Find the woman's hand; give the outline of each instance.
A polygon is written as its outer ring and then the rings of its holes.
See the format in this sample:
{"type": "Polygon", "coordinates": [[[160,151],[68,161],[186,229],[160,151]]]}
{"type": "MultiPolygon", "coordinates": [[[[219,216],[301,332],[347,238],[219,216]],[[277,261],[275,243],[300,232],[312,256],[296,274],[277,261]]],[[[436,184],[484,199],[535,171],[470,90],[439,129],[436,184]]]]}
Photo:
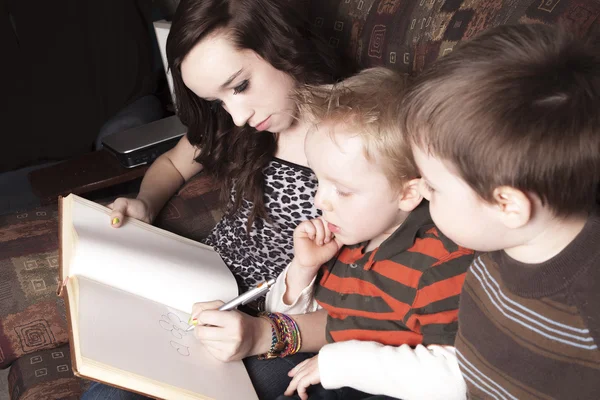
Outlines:
{"type": "Polygon", "coordinates": [[[295,267],[308,271],[312,273],[316,273],[320,267],[336,255],[342,245],[329,230],[324,220],[320,218],[315,219],[303,222],[297,226],[294,232],[294,261],[295,267]]]}
{"type": "Polygon", "coordinates": [[[307,390],[309,386],[317,384],[321,382],[318,363],[318,355],[304,361],[291,370],[287,375],[293,378],[286,390],[284,394],[287,396],[292,396],[296,390],[299,397],[303,400],[307,400],[308,398],[307,390]]]}
{"type": "Polygon", "coordinates": [[[112,226],[117,228],[121,226],[125,216],[130,217],[147,223],[151,223],[153,219],[153,215],[151,215],[149,207],[147,203],[139,199],[121,198],[117,198],[114,202],[108,205],[108,208],[112,209],[110,220],[112,226]]]}
{"type": "Polygon", "coordinates": [[[192,311],[192,318],[196,318],[198,323],[194,330],[195,335],[216,359],[226,362],[240,360],[248,356],[265,353],[270,349],[272,336],[270,322],[262,318],[252,317],[236,310],[228,311],[219,311],[218,308],[223,304],[221,300],[194,304],[192,311]]]}

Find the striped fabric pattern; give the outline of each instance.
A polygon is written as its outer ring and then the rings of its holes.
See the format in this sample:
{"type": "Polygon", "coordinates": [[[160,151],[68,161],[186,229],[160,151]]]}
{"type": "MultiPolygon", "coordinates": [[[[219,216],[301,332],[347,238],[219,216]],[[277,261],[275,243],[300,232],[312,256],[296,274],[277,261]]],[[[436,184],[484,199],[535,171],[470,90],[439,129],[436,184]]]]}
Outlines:
{"type": "MultiPolygon", "coordinates": [[[[536,296],[525,292],[518,294],[506,284],[500,263],[508,256],[498,257],[498,253],[484,255],[477,257],[467,275],[461,300],[460,319],[460,330],[456,340],[457,354],[460,367],[469,389],[470,398],[501,399],[600,399],[600,352],[598,348],[598,336],[594,337],[587,323],[591,320],[599,321],[600,303],[596,302],[598,296],[590,298],[584,295],[587,290],[598,292],[600,285],[598,269],[600,258],[597,242],[594,256],[586,258],[591,265],[579,264],[574,266],[574,274],[563,281],[562,290],[548,290],[546,294],[536,296]],[[596,314],[589,316],[586,310],[590,309],[596,314]],[[581,307],[583,302],[587,302],[586,309],[581,307]]],[[[527,279],[534,285],[536,279],[527,279]]]]}
{"type": "Polygon", "coordinates": [[[352,340],[376,341],[388,345],[446,344],[453,345],[457,330],[458,306],[459,296],[469,264],[473,259],[473,251],[458,246],[442,235],[434,226],[425,203],[412,212],[400,228],[378,248],[368,253],[363,253],[367,243],[344,247],[336,259],[323,266],[315,294],[316,301],[328,311],[327,338],[329,342],[352,340]]]}

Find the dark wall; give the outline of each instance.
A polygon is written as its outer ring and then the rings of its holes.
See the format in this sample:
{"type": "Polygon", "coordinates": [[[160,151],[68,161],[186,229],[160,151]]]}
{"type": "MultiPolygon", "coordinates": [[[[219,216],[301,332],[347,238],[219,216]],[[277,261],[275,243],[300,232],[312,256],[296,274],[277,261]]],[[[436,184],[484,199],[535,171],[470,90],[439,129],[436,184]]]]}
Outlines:
{"type": "Polygon", "coordinates": [[[132,101],[155,90],[156,72],[152,72],[150,32],[146,16],[150,14],[150,1],[137,0],[66,0],[56,1],[34,0],[0,0],[0,138],[0,172],[49,160],[65,159],[90,151],[99,129],[106,120],[132,101]]]}

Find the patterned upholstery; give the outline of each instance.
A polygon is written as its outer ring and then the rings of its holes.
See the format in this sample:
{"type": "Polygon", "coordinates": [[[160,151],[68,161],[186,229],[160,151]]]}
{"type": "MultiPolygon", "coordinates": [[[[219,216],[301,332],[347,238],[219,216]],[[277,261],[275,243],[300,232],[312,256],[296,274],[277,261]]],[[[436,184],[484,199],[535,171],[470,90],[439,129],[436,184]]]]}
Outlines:
{"type": "Polygon", "coordinates": [[[0,218],[0,367],[5,367],[24,354],[55,347],[66,342],[68,338],[62,300],[56,297],[58,261],[57,214],[56,206],[38,209],[18,214],[6,215],[0,218]]]}
{"type": "Polygon", "coordinates": [[[204,176],[200,175],[188,181],[182,190],[167,203],[155,221],[155,225],[167,230],[188,238],[199,241],[205,238],[220,219],[222,215],[222,210],[220,206],[220,197],[211,180],[204,176]]]}
{"type": "Polygon", "coordinates": [[[19,399],[26,400],[53,399],[76,400],[90,383],[85,380],[77,378],[73,375],[69,348],[68,343],[55,348],[39,351],[20,357],[11,367],[8,378],[10,395],[13,400],[19,399]]]}
{"type": "MultiPolygon", "coordinates": [[[[439,57],[451,51],[459,41],[467,39],[489,27],[509,23],[563,23],[582,37],[598,37],[600,4],[597,0],[345,0],[293,0],[308,3],[309,18],[331,45],[358,63],[361,67],[386,66],[402,72],[417,73],[439,57]]],[[[62,300],[55,295],[57,280],[57,210],[55,205],[18,214],[0,216],[0,369],[12,365],[9,377],[11,399],[77,399],[84,383],[73,376],[70,368],[67,330],[62,300]]],[[[221,215],[218,209],[218,195],[207,178],[200,176],[193,179],[169,202],[155,223],[159,226],[195,240],[205,237],[221,215]]]]}
{"type": "Polygon", "coordinates": [[[406,73],[418,72],[438,58],[449,52],[460,41],[469,39],[487,28],[503,24],[528,23],[562,24],[581,37],[598,37],[600,25],[596,22],[600,13],[600,2],[592,0],[537,0],[533,1],[505,0],[312,0],[310,18],[329,44],[343,52],[362,67],[384,66],[406,73]]]}

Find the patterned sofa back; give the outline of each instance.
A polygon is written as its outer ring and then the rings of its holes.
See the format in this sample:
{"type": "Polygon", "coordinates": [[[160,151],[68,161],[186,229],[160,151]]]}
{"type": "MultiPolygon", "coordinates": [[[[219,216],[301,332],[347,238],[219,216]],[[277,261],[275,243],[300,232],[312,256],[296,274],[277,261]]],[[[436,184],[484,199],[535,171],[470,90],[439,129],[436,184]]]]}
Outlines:
{"type": "Polygon", "coordinates": [[[457,43],[470,38],[488,28],[504,24],[525,23],[563,24],[580,37],[597,37],[600,30],[598,19],[600,12],[600,2],[595,0],[389,0],[296,0],[310,2],[309,18],[330,44],[358,63],[361,68],[384,66],[401,72],[418,73],[439,57],[450,52],[457,43]]]}

